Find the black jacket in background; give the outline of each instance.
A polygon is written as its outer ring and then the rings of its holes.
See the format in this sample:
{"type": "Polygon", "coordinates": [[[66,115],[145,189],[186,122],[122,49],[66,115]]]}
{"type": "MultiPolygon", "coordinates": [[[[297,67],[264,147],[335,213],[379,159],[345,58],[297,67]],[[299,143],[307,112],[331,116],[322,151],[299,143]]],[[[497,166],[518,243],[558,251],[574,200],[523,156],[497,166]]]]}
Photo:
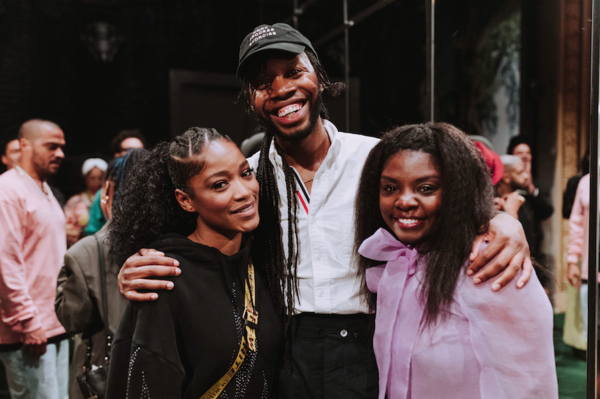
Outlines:
{"type": "MultiPolygon", "coordinates": [[[[151,246],[180,261],[181,276],[169,278],[175,285],[172,291],[160,291],[157,301],[129,304],[115,337],[112,353],[107,395],[110,399],[127,398],[199,398],[229,370],[238,352],[243,331],[242,314],[244,303],[244,280],[246,276],[251,239],[245,237],[241,251],[231,256],[224,255],[216,249],[199,244],[177,234],[167,234],[151,246]]],[[[255,267],[256,283],[256,307],[259,313],[257,336],[258,352],[249,351],[243,364],[220,397],[225,398],[267,398],[272,396],[282,341],[282,329],[262,272],[255,267]]]]}

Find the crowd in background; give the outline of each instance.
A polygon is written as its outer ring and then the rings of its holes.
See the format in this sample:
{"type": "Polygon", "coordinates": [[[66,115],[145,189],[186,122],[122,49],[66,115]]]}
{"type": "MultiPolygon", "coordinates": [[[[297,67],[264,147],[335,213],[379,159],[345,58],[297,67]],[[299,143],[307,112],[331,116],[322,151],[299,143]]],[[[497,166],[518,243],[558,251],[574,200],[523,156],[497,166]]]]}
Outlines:
{"type": "Polygon", "coordinates": [[[2,162],[8,170],[0,176],[0,239],[2,251],[0,265],[0,298],[2,321],[0,325],[0,360],[4,366],[12,397],[84,398],[76,381],[86,358],[96,364],[105,356],[105,339],[115,332],[126,302],[118,292],[116,277],[118,268],[108,255],[108,247],[104,241],[114,195],[123,179],[124,159],[133,160],[144,147],[145,141],[139,130],[122,130],[111,142],[112,159],[109,163],[99,158],[88,158],[80,168],[86,190],[64,201],[62,193],[55,187],[48,185],[47,179],[57,172],[64,157],[65,138],[60,127],[49,121],[31,120],[22,124],[17,137],[11,137],[2,144],[2,162]],[[102,333],[104,322],[108,317],[103,309],[99,311],[94,303],[101,303],[104,297],[112,310],[107,330],[113,331],[106,335],[102,333]],[[72,333],[75,339],[74,358],[69,360],[69,337],[72,333]],[[86,348],[91,347],[93,341],[100,341],[88,355],[86,348]]]}

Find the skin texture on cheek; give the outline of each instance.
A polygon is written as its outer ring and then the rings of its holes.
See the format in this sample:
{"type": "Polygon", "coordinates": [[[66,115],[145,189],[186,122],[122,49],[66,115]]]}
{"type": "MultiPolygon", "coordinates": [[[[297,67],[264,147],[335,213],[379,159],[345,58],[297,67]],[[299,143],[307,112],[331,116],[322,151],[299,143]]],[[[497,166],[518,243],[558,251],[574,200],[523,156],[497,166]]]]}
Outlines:
{"type": "Polygon", "coordinates": [[[258,226],[258,183],[254,177],[245,158],[234,143],[221,140],[213,142],[206,146],[202,155],[205,165],[201,172],[192,178],[188,183],[195,195],[189,197],[190,210],[195,211],[198,215],[197,227],[196,232],[200,235],[211,232],[218,235],[230,238],[242,232],[249,232],[258,226]]]}
{"type": "Polygon", "coordinates": [[[319,117],[322,100],[321,91],[317,75],[306,54],[276,53],[273,58],[268,58],[265,62],[264,79],[269,82],[255,89],[253,99],[253,107],[259,120],[267,129],[280,138],[289,141],[299,141],[305,138],[314,131],[319,117]],[[284,110],[291,106],[295,106],[295,112],[288,113],[284,110]],[[280,110],[285,116],[280,117],[280,110]]]}
{"type": "Polygon", "coordinates": [[[441,176],[433,159],[429,154],[409,150],[405,150],[392,155],[388,160],[382,172],[380,186],[380,208],[383,219],[388,227],[400,241],[406,244],[418,244],[424,242],[434,230],[442,204],[441,176]]]}

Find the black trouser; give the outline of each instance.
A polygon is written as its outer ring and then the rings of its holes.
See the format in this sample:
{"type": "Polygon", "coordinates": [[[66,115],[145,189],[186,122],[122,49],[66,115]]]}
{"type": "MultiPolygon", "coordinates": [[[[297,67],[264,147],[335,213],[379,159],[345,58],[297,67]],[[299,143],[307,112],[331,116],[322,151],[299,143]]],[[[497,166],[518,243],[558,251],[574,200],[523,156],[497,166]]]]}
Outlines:
{"type": "Polygon", "coordinates": [[[344,315],[331,315],[308,313],[303,313],[292,318],[291,329],[292,371],[282,371],[280,375],[280,397],[287,399],[321,398],[326,399],[345,398],[378,398],[378,372],[373,347],[374,316],[369,323],[370,316],[364,314],[344,315]]]}

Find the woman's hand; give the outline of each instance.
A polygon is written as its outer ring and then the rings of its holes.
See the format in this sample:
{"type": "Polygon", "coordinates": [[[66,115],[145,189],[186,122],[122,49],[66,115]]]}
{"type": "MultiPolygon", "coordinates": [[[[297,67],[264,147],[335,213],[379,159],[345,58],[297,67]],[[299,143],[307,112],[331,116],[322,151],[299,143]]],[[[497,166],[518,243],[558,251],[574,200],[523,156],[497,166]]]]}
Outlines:
{"type": "Polygon", "coordinates": [[[473,244],[472,251],[469,258],[472,263],[467,270],[468,275],[474,275],[473,282],[478,284],[493,277],[500,276],[491,287],[496,292],[515,278],[522,267],[523,273],[516,283],[518,288],[523,287],[530,279],[533,269],[529,253],[529,249],[523,229],[519,222],[507,214],[499,214],[491,220],[489,230],[486,234],[477,238],[473,244]],[[489,241],[488,246],[480,252],[481,244],[485,241],[489,241]]]}
{"type": "Polygon", "coordinates": [[[179,262],[171,258],[165,257],[164,253],[151,249],[141,249],[139,253],[128,258],[121,269],[118,276],[118,281],[121,294],[128,300],[137,301],[150,301],[158,299],[158,294],[154,292],[139,293],[140,290],[146,290],[150,291],[159,290],[171,290],[174,286],[173,282],[148,278],[153,277],[178,276],[182,270],[178,268],[179,262]]]}
{"type": "Polygon", "coordinates": [[[570,284],[576,289],[580,289],[582,284],[581,275],[580,269],[579,268],[577,264],[573,263],[568,263],[567,272],[567,278],[570,284]]]}

